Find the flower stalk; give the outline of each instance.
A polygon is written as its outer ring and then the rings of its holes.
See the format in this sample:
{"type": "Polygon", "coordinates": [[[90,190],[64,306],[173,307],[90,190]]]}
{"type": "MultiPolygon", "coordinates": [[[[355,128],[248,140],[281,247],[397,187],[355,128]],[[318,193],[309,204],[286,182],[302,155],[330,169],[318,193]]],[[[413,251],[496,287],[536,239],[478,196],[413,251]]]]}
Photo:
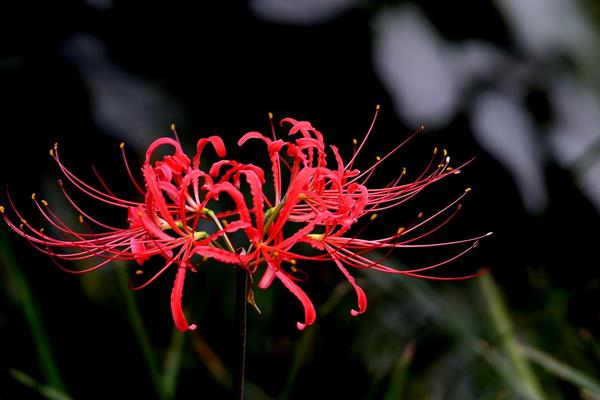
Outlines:
{"type": "Polygon", "coordinates": [[[247,332],[247,323],[248,281],[248,271],[240,267],[236,267],[235,272],[236,276],[235,293],[235,322],[236,344],[236,355],[232,378],[233,400],[244,400],[246,354],[247,332]]]}

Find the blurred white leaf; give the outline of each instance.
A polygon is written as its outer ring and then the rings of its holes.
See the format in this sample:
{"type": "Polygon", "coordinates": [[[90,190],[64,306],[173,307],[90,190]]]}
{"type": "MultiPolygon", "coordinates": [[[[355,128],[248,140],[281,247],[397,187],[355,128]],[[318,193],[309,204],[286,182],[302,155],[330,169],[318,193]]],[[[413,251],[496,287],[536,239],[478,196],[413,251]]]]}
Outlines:
{"type": "Polygon", "coordinates": [[[594,205],[600,213],[600,158],[598,160],[588,167],[577,176],[580,188],[586,195],[594,205]]]}
{"type": "Polygon", "coordinates": [[[563,166],[568,167],[582,157],[588,148],[600,140],[600,98],[591,90],[571,79],[564,77],[562,79],[555,81],[549,90],[549,99],[552,105],[554,114],[554,123],[550,130],[550,138],[556,157],[563,166]]]}
{"type": "Polygon", "coordinates": [[[373,49],[373,58],[374,68],[394,100],[396,112],[411,125],[417,126],[425,122],[429,125],[438,126],[445,124],[454,113],[459,100],[459,91],[451,70],[447,65],[448,57],[446,47],[420,12],[411,7],[402,7],[397,9],[389,9],[378,14],[373,22],[375,34],[373,49]]]}
{"type": "Polygon", "coordinates": [[[547,195],[544,178],[543,155],[541,151],[541,145],[536,138],[534,122],[530,114],[516,99],[504,94],[489,91],[481,95],[475,103],[472,116],[473,132],[481,145],[510,171],[519,189],[524,204],[529,211],[534,212],[539,211],[546,205],[547,195]]]}
{"type": "Polygon", "coordinates": [[[600,209],[600,158],[597,149],[600,145],[600,97],[588,87],[581,84],[572,79],[564,78],[556,81],[549,91],[549,98],[553,107],[555,119],[554,123],[550,130],[550,141],[556,158],[563,167],[570,169],[574,168],[580,188],[592,202],[599,211],[600,209]]]}
{"type": "Polygon", "coordinates": [[[178,119],[180,112],[174,101],[138,77],[129,74],[121,69],[108,58],[104,44],[97,39],[88,35],[79,34],[72,37],[64,46],[63,51],[64,55],[78,66],[91,95],[93,116],[97,125],[106,133],[127,141],[138,149],[145,147],[154,138],[158,137],[168,131],[170,124],[178,119]]]}
{"type": "Polygon", "coordinates": [[[300,25],[314,24],[324,22],[337,16],[357,4],[358,0],[251,0],[249,4],[254,14],[261,18],[283,24],[300,25]]]}
{"type": "Polygon", "coordinates": [[[443,40],[421,13],[412,7],[402,7],[395,9],[387,9],[378,14],[373,23],[375,32],[373,48],[373,61],[375,70],[394,101],[396,111],[403,120],[414,126],[424,123],[429,126],[438,127],[447,124],[464,102],[463,95],[464,89],[478,80],[489,77],[504,59],[500,52],[491,46],[479,41],[469,41],[455,46],[443,40]]]}
{"type": "Polygon", "coordinates": [[[566,52],[583,60],[590,59],[589,49],[597,47],[597,40],[591,23],[579,6],[579,2],[571,0],[496,0],[497,7],[505,16],[505,21],[512,29],[515,34],[515,40],[520,43],[526,50],[538,56],[543,56],[558,52],[566,52]]]}
{"type": "Polygon", "coordinates": [[[104,11],[111,9],[114,5],[114,0],[84,0],[84,3],[93,8],[97,10],[104,11]]]}

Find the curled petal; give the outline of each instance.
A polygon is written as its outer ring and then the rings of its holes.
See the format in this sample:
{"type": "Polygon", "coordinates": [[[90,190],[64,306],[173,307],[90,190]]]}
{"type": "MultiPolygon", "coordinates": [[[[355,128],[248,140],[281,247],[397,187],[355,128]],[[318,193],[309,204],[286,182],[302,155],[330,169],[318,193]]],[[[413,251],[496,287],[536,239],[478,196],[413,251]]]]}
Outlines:
{"type": "Polygon", "coordinates": [[[309,326],[313,324],[316,318],[316,312],[314,306],[306,293],[298,286],[282,271],[278,269],[275,273],[277,277],[284,285],[289,290],[295,295],[302,304],[304,309],[305,318],[304,323],[297,322],[297,329],[302,330],[309,326]]]}
{"type": "Polygon", "coordinates": [[[178,269],[173,288],[171,295],[171,307],[173,319],[176,326],[180,331],[195,330],[197,326],[196,324],[188,324],[188,323],[182,309],[182,303],[183,289],[186,272],[187,268],[181,265],[178,269]]]}
{"type": "Polygon", "coordinates": [[[281,120],[280,123],[281,127],[285,123],[290,123],[292,126],[289,131],[289,135],[295,134],[300,131],[304,136],[307,136],[309,130],[314,130],[314,128],[309,121],[298,121],[293,118],[289,117],[281,120]]]}
{"type": "Polygon", "coordinates": [[[171,138],[163,137],[154,141],[148,148],[146,152],[146,158],[145,163],[149,164],[151,162],[151,158],[156,149],[160,147],[165,145],[169,145],[175,148],[175,154],[182,153],[181,145],[175,140],[171,138]]]}
{"type": "Polygon", "coordinates": [[[355,291],[357,296],[358,310],[352,309],[350,312],[352,316],[356,316],[361,314],[365,312],[367,307],[367,298],[365,293],[363,289],[356,283],[355,279],[347,270],[337,258],[333,257],[333,260],[336,264],[342,273],[344,274],[348,281],[353,287],[355,291]]]}
{"type": "Polygon", "coordinates": [[[197,152],[193,159],[193,164],[194,168],[198,168],[200,162],[201,156],[205,146],[210,143],[219,157],[225,157],[226,153],[226,149],[223,140],[218,136],[210,136],[212,137],[199,139],[197,143],[197,152]]]}
{"type": "Polygon", "coordinates": [[[263,141],[268,145],[270,145],[272,141],[271,139],[256,131],[252,131],[243,135],[238,141],[238,146],[242,146],[244,143],[250,139],[258,139],[263,141]]]}

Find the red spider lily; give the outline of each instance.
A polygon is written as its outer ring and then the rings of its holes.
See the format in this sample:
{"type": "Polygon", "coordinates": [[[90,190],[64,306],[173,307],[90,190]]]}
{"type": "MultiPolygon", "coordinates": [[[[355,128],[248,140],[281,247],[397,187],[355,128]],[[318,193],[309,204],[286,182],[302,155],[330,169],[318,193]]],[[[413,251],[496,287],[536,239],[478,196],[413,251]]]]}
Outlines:
{"type": "Polygon", "coordinates": [[[78,274],[93,271],[115,260],[135,260],[141,265],[152,256],[165,258],[165,265],[144,284],[133,289],[140,289],[145,287],[173,265],[178,267],[171,297],[171,309],[176,326],[182,330],[195,329],[196,325],[188,325],[182,310],[181,301],[185,276],[188,270],[194,270],[193,255],[209,255],[218,250],[206,249],[222,236],[243,229],[252,230],[242,194],[229,182],[214,182],[212,176],[199,169],[200,159],[205,146],[210,143],[220,157],[225,156],[225,148],[221,139],[215,136],[198,140],[196,156],[191,160],[183,152],[178,141],[170,138],[160,138],[149,146],[142,169],[145,191],[134,179],[123,151],[126,170],[133,184],[144,197],[144,202],[128,200],[119,197],[112,192],[101,177],[96,173],[100,185],[90,184],[77,177],[60,159],[57,144],[50,152],[68,181],[72,186],[93,199],[123,209],[127,216],[128,226],[124,228],[114,227],[101,222],[76,204],[61,181],[59,186],[68,201],[78,213],[82,227],[78,229],[72,228],[54,213],[47,202],[32,195],[33,202],[52,229],[52,233],[34,227],[25,220],[9,196],[9,201],[20,223],[14,223],[1,208],[4,219],[9,227],[29,241],[34,247],[58,260],[76,261],[97,260],[93,266],[77,270],[68,269],[56,262],[61,269],[78,274]],[[206,206],[224,192],[235,200],[240,219],[223,227],[218,222],[218,228],[211,234],[198,229],[200,220],[218,220],[216,215],[206,206]],[[174,153],[152,163],[155,152],[162,147],[173,147],[174,153]],[[103,232],[93,232],[92,228],[99,228],[103,232]]]}
{"type": "MultiPolygon", "coordinates": [[[[255,244],[255,251],[246,253],[253,272],[260,263],[266,264],[265,273],[257,286],[268,288],[276,277],[302,302],[305,313],[304,322],[298,322],[298,328],[303,329],[314,322],[316,315],[314,307],[309,298],[294,281],[302,280],[295,277],[296,260],[333,261],[356,291],[359,306],[350,313],[355,316],[363,313],[368,305],[366,295],[345,266],[368,268],[385,272],[429,279],[444,280],[468,279],[480,274],[455,277],[439,277],[427,275],[427,271],[457,259],[475,247],[481,239],[489,234],[466,239],[441,243],[421,243],[420,240],[434,233],[448,222],[460,208],[460,202],[469,189],[446,207],[408,228],[400,228],[391,236],[374,240],[360,239],[358,235],[344,236],[351,227],[362,217],[370,214],[370,220],[376,218],[376,213],[402,204],[431,184],[460,171],[449,166],[450,159],[444,150],[440,164],[434,164],[435,157],[414,182],[402,183],[405,171],[385,187],[373,188],[368,186],[368,182],[377,167],[404,145],[412,136],[407,139],[383,157],[378,157],[374,164],[362,172],[352,167],[371,132],[377,113],[369,130],[348,163],[344,164],[337,147],[330,146],[336,162],[335,168],[327,168],[324,136],[308,122],[285,118],[280,124],[291,123],[289,135],[302,134],[293,143],[267,137],[257,132],[249,132],[240,139],[239,144],[243,145],[248,139],[259,139],[265,143],[271,160],[274,189],[274,200],[267,213],[266,223],[257,227],[261,240],[255,244]],[[422,248],[457,245],[467,245],[451,257],[435,264],[410,270],[399,270],[383,264],[391,250],[406,248],[422,248]],[[294,249],[299,243],[306,243],[323,253],[312,256],[300,253],[294,249]],[[365,256],[376,250],[384,251],[384,256],[376,260],[365,256]],[[289,174],[287,188],[283,184],[282,163],[289,174]],[[292,264],[290,273],[281,264],[285,262],[292,264]]],[[[226,261],[234,263],[236,259],[232,257],[226,261]]],[[[263,209],[255,204],[255,209],[263,209]]]]}
{"type": "Polygon", "coordinates": [[[363,313],[367,306],[366,295],[346,267],[367,268],[390,273],[430,279],[464,279],[472,276],[441,278],[427,275],[427,271],[454,260],[469,251],[486,235],[444,243],[422,243],[421,240],[444,226],[458,210],[465,193],[433,215],[421,218],[418,222],[387,237],[371,240],[360,238],[361,231],[349,236],[348,231],[362,218],[399,205],[412,198],[428,186],[460,170],[449,167],[449,158],[444,151],[439,162],[435,158],[413,182],[404,183],[405,171],[385,187],[370,188],[369,180],[377,168],[408,141],[412,136],[363,171],[354,168],[354,163],[371,133],[375,119],[361,143],[355,142],[355,150],[349,162],[345,164],[335,146],[329,147],[336,166],[327,167],[328,154],[323,135],[308,122],[285,118],[280,124],[290,124],[289,135],[297,135],[293,142],[276,139],[274,127],[272,139],[257,132],[249,132],[238,141],[239,146],[251,139],[258,139],[266,143],[273,183],[272,199],[264,192],[265,174],[260,167],[224,159],[216,162],[206,171],[201,169],[200,164],[204,148],[210,144],[221,159],[226,155],[224,143],[217,135],[197,141],[195,156],[191,159],[184,153],[178,140],[163,137],[150,144],[142,167],[143,187],[134,179],[123,150],[126,170],[134,186],[143,197],[143,201],[126,200],[115,195],[97,172],[98,184],[90,184],[77,177],[60,160],[57,145],[50,151],[69,184],[93,199],[126,210],[128,224],[127,228],[114,227],[99,221],[76,204],[61,182],[60,187],[67,200],[80,215],[81,229],[71,228],[53,212],[46,201],[32,197],[43,218],[50,224],[52,235],[26,222],[9,197],[9,201],[20,223],[15,223],[1,210],[7,224],[37,248],[55,259],[68,261],[97,260],[93,266],[69,272],[82,273],[97,269],[114,260],[135,260],[142,266],[150,257],[164,258],[164,266],[136,290],[145,287],[172,266],[178,268],[170,300],[175,325],[181,330],[195,329],[196,325],[187,323],[181,303],[186,272],[195,270],[198,258],[210,258],[246,269],[251,275],[264,266],[264,272],[258,286],[264,289],[277,279],[299,299],[304,309],[304,321],[296,323],[300,330],[315,322],[316,312],[310,298],[298,285],[300,271],[296,267],[296,260],[328,261],[335,264],[355,290],[359,306],[350,312],[353,316],[363,313]],[[395,249],[418,248],[464,245],[454,256],[433,265],[409,270],[398,270],[385,264],[385,259],[395,249]],[[309,255],[300,253],[297,246],[303,243],[312,246],[319,254],[309,255]],[[244,243],[232,243],[230,233],[244,232],[244,243]],[[157,150],[171,149],[171,154],[157,158],[157,150]],[[376,250],[384,251],[378,259],[368,255],[376,250]]]}

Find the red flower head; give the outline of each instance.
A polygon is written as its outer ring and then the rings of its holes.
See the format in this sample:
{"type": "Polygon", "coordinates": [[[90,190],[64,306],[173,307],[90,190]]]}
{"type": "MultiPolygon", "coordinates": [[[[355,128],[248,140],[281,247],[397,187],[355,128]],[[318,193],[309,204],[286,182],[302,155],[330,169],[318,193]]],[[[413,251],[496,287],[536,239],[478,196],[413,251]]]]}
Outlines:
{"type": "Polygon", "coordinates": [[[375,218],[376,213],[402,204],[429,185],[457,172],[449,166],[449,157],[444,153],[438,165],[435,158],[414,182],[404,183],[405,171],[385,187],[373,188],[368,183],[375,170],[407,141],[399,145],[362,172],[352,167],[372,131],[372,125],[349,161],[345,164],[335,146],[329,147],[336,166],[329,168],[323,135],[308,122],[285,118],[280,123],[290,125],[289,135],[295,137],[293,141],[277,139],[273,128],[273,139],[256,132],[249,132],[238,141],[239,146],[251,139],[258,139],[266,143],[274,189],[272,199],[264,192],[265,174],[260,167],[224,159],[216,162],[206,171],[200,167],[203,151],[209,144],[221,159],[226,155],[224,143],[217,135],[197,141],[195,156],[190,159],[183,151],[178,139],[162,138],[150,144],[141,170],[145,185],[140,185],[133,176],[121,145],[126,170],[134,186],[143,197],[143,201],[126,200],[115,195],[97,173],[98,184],[90,184],[77,177],[61,162],[56,144],[50,152],[70,185],[97,201],[123,209],[127,214],[128,227],[111,227],[92,216],[75,203],[62,182],[59,186],[68,201],[78,213],[82,228],[74,229],[56,215],[45,201],[31,196],[40,213],[50,226],[52,234],[34,227],[25,221],[9,196],[9,201],[20,223],[16,223],[0,208],[7,224],[39,250],[59,260],[75,261],[88,259],[99,260],[91,267],[79,270],[64,269],[74,273],[83,273],[97,269],[114,260],[134,260],[142,266],[150,257],[164,258],[164,266],[143,284],[133,289],[142,289],[172,266],[178,268],[170,300],[175,325],[181,330],[196,329],[186,321],[181,304],[185,276],[188,271],[194,271],[198,258],[208,258],[242,267],[252,274],[264,270],[258,286],[264,289],[277,279],[299,299],[304,308],[304,320],[296,325],[302,330],[316,319],[315,309],[307,294],[298,286],[297,260],[333,262],[357,292],[358,307],[350,313],[355,316],[364,312],[367,306],[367,297],[346,267],[367,268],[390,273],[432,279],[464,279],[472,276],[441,278],[427,275],[427,271],[460,257],[487,235],[444,243],[420,243],[421,239],[436,231],[452,218],[466,192],[444,208],[405,229],[401,228],[389,236],[377,239],[364,239],[347,233],[362,217],[375,218]],[[411,270],[398,270],[383,263],[388,254],[395,249],[452,245],[466,245],[456,255],[436,264],[411,270]],[[299,253],[299,244],[307,244],[318,252],[313,255],[299,253]],[[243,231],[244,242],[233,244],[229,234],[243,231]],[[366,257],[375,250],[383,251],[383,258],[366,257]],[[168,155],[157,157],[157,150],[171,149],[168,155]]]}
{"type": "Polygon", "coordinates": [[[296,283],[297,260],[308,260],[334,263],[356,291],[358,306],[350,312],[354,316],[364,313],[367,307],[367,297],[346,267],[367,268],[385,272],[435,280],[453,280],[470,278],[480,274],[450,277],[429,276],[426,272],[458,258],[474,248],[480,239],[491,234],[441,243],[421,243],[420,240],[432,234],[448,222],[461,207],[460,202],[470,189],[439,211],[428,217],[420,216],[420,221],[407,228],[399,228],[388,237],[373,239],[359,238],[360,232],[350,236],[345,234],[365,215],[371,220],[377,217],[377,213],[400,205],[422,191],[425,187],[460,171],[449,166],[450,160],[445,150],[441,155],[441,160],[436,164],[435,156],[416,180],[403,184],[406,171],[402,171],[397,178],[384,187],[370,187],[368,183],[376,169],[415,135],[418,131],[363,171],[352,168],[354,163],[370,135],[376,118],[377,112],[370,128],[360,144],[355,140],[355,150],[349,162],[344,163],[336,146],[329,146],[336,163],[334,167],[328,168],[323,135],[308,122],[285,118],[280,124],[290,124],[289,135],[301,135],[293,143],[276,139],[273,128],[273,139],[256,132],[249,132],[240,139],[239,144],[243,145],[248,139],[259,139],[265,143],[271,160],[274,186],[274,202],[268,204],[266,223],[258,228],[261,239],[251,256],[255,261],[250,269],[253,273],[259,264],[264,261],[265,271],[258,285],[261,289],[268,288],[276,277],[303,303],[305,320],[296,324],[300,330],[313,323],[316,317],[315,309],[309,298],[296,283]],[[422,248],[463,244],[467,246],[451,257],[435,264],[408,270],[399,270],[386,265],[384,261],[393,249],[422,248]],[[309,244],[321,254],[309,255],[297,251],[301,243],[309,244]],[[366,256],[377,250],[383,251],[384,255],[374,259],[366,256]],[[282,164],[289,176],[284,190],[282,164]],[[283,263],[291,264],[291,268],[282,268],[283,263]]]}

